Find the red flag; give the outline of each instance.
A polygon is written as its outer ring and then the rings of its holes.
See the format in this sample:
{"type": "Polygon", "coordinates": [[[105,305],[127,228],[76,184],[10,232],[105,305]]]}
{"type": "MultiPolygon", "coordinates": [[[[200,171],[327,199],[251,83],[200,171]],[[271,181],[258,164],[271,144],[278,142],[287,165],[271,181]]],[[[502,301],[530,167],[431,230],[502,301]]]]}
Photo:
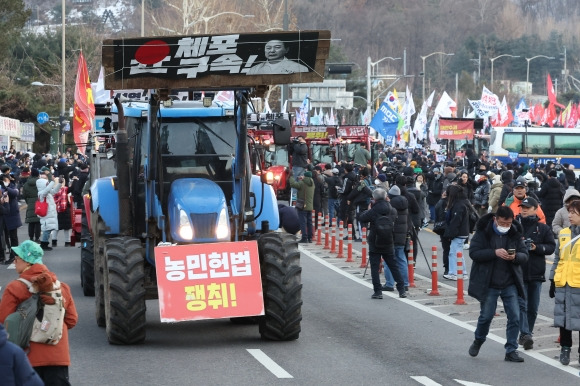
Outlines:
{"type": "Polygon", "coordinates": [[[93,124],[95,116],[95,109],[90,80],[85,59],[81,51],[79,56],[77,73],[77,77],[74,96],[74,108],[73,131],[75,143],[80,152],[84,153],[85,148],[88,138],[89,132],[93,130],[93,124]]]}
{"type": "Polygon", "coordinates": [[[557,102],[557,99],[555,95],[553,85],[550,74],[548,72],[547,77],[547,87],[548,99],[550,103],[560,107],[564,110],[565,106],[557,102]]]}
{"type": "Polygon", "coordinates": [[[554,104],[550,103],[549,104],[547,110],[545,123],[547,123],[550,127],[554,127],[554,123],[557,118],[556,112],[554,104]]]}

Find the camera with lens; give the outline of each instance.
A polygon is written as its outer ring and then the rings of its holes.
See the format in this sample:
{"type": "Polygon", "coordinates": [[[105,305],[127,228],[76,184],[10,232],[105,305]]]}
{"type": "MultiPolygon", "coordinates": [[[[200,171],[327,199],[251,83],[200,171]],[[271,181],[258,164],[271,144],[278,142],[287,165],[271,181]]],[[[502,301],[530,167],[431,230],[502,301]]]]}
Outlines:
{"type": "Polygon", "coordinates": [[[293,139],[292,137],[292,142],[294,143],[298,143],[300,142],[298,137],[294,137],[293,139]]]}
{"type": "Polygon", "coordinates": [[[532,248],[533,240],[530,238],[528,238],[524,240],[525,245],[527,250],[529,251],[533,249],[532,248]]]}

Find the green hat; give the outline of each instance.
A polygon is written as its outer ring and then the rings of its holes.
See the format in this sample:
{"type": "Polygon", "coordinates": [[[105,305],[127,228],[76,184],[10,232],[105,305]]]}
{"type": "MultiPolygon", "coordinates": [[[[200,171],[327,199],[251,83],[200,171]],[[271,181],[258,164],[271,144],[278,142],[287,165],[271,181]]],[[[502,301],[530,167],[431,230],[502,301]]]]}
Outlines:
{"type": "Polygon", "coordinates": [[[11,247],[17,256],[28,263],[33,264],[42,264],[43,251],[41,247],[35,242],[30,240],[26,240],[20,245],[15,247],[11,247]]]}
{"type": "Polygon", "coordinates": [[[304,171],[304,177],[310,177],[310,178],[312,177],[312,173],[310,171],[306,171],[305,173],[304,171]]]}
{"type": "Polygon", "coordinates": [[[40,170],[40,172],[50,171],[50,168],[49,168],[45,166],[43,166],[40,170]]]}

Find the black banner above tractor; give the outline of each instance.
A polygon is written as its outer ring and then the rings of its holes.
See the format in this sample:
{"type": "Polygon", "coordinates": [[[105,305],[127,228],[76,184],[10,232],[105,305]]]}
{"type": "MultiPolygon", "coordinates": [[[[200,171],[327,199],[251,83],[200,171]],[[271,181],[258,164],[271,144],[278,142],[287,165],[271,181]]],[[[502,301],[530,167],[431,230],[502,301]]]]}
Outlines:
{"type": "Polygon", "coordinates": [[[102,53],[102,61],[105,71],[105,89],[158,88],[180,89],[189,88],[221,88],[252,87],[275,84],[322,82],[330,46],[330,31],[294,31],[290,32],[181,36],[166,36],[124,39],[108,39],[103,42],[102,53]]]}

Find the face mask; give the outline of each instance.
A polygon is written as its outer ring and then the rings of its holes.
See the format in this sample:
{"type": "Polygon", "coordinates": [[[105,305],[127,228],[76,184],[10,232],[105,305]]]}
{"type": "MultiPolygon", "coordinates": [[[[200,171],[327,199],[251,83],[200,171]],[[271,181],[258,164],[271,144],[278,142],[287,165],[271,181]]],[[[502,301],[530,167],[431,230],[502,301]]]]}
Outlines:
{"type": "Polygon", "coordinates": [[[504,234],[508,232],[510,228],[511,227],[506,227],[496,226],[497,231],[502,234],[504,234]]]}
{"type": "Polygon", "coordinates": [[[10,183],[8,182],[4,182],[4,186],[8,187],[10,183]]]}
{"type": "Polygon", "coordinates": [[[378,179],[377,179],[374,181],[375,185],[378,185],[382,182],[378,179]]]}

